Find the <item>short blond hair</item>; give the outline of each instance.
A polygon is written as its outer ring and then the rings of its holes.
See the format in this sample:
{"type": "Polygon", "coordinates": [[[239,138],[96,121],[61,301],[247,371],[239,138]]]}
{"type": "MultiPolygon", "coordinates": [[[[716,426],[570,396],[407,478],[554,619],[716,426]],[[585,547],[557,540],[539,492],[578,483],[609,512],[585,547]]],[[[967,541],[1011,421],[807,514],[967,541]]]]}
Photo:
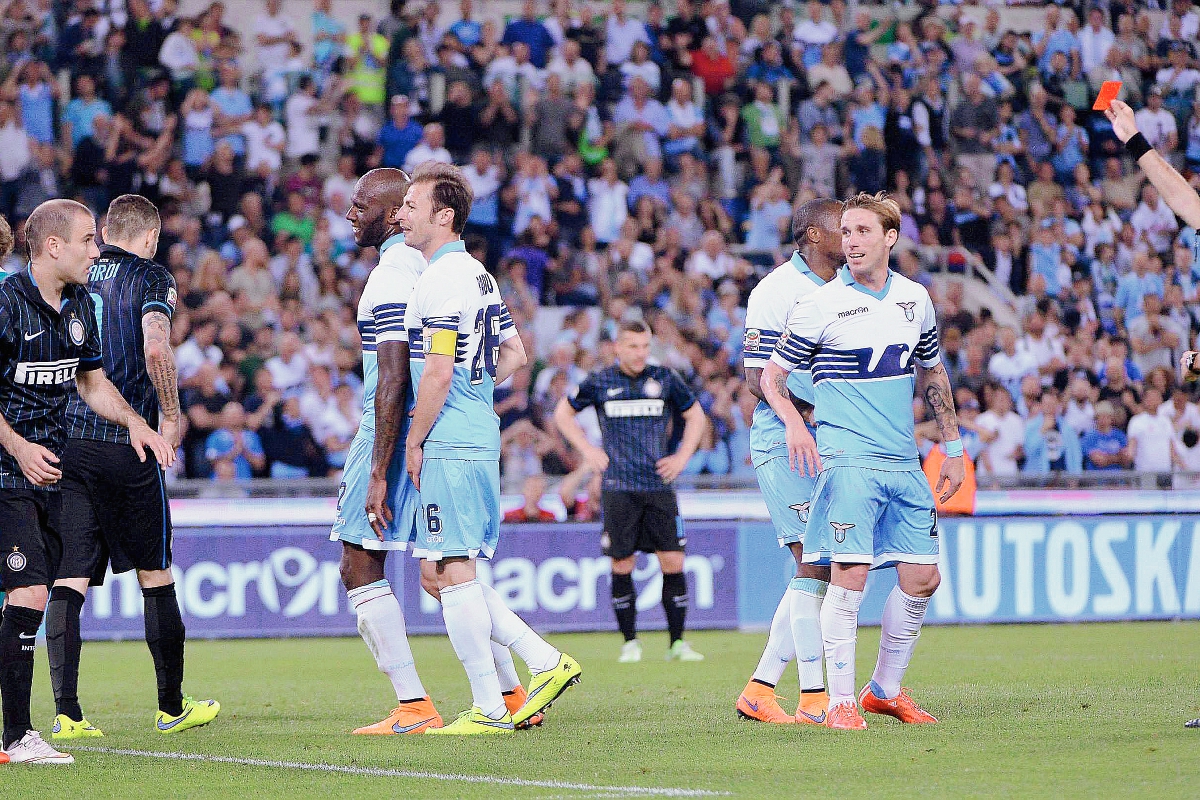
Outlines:
{"type": "Polygon", "coordinates": [[[4,259],[12,252],[14,245],[14,236],[9,224],[3,215],[0,215],[0,259],[4,259]]]}
{"type": "Polygon", "coordinates": [[[842,213],[852,209],[862,209],[872,212],[879,218],[885,233],[891,229],[899,232],[902,214],[899,204],[885,192],[880,192],[873,195],[865,192],[861,192],[842,202],[842,213]]]}

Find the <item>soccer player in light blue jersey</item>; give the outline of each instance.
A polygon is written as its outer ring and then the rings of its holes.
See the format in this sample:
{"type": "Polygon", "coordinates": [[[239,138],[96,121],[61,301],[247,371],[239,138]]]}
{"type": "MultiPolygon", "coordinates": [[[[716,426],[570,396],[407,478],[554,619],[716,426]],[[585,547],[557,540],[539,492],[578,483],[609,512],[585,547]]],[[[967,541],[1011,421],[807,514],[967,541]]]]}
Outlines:
{"type": "Polygon", "coordinates": [[[348,454],[339,491],[337,516],[329,538],[342,541],[341,576],[358,621],[358,629],[382,672],[387,675],[397,696],[397,706],[383,721],[354,730],[359,735],[415,734],[443,723],[422,685],[407,637],[403,612],[384,574],[387,552],[406,549],[415,535],[419,499],[403,468],[403,452],[395,447],[402,436],[411,394],[408,370],[408,343],[403,321],[407,302],[426,263],[421,253],[406,245],[397,220],[409,182],[405,172],[387,168],[369,171],[357,182],[347,214],[358,246],[379,248],[380,260],[369,276],[358,307],[358,325],[363,348],[364,406],[360,426],[348,454]]]}
{"type": "Polygon", "coordinates": [[[802,298],[789,315],[786,331],[763,372],[761,386],[767,401],[785,423],[788,454],[799,470],[819,471],[806,532],[804,562],[831,564],[831,584],[822,606],[821,623],[828,677],[829,706],[826,727],[858,731],[867,728],[855,702],[855,648],[859,610],[869,569],[896,566],[898,583],[885,604],[878,661],[871,680],[858,692],[858,701],[869,712],[889,715],[909,723],[936,723],[936,719],[918,706],[901,684],[917,641],[929,601],[940,582],[938,529],[933,495],[921,468],[914,434],[913,393],[918,386],[934,414],[948,453],[935,488],[945,502],[964,482],[963,452],[948,375],[941,362],[933,304],[923,286],[889,270],[890,253],[898,238],[901,216],[898,204],[886,196],[861,193],[843,204],[840,239],[847,264],[833,281],[802,298]],[[799,367],[812,371],[818,436],[814,440],[787,394],[787,375],[799,367]]]}
{"type": "Polygon", "coordinates": [[[448,636],[467,673],[472,688],[473,706],[449,725],[425,732],[452,735],[502,734],[513,731],[543,711],[582,675],[578,662],[549,645],[504,604],[499,594],[476,579],[476,558],[493,556],[499,538],[499,420],[493,409],[493,389],[526,363],[524,347],[494,279],[467,251],[461,237],[473,199],[470,186],[457,168],[430,161],[416,169],[399,218],[408,243],[422,252],[430,264],[417,283],[406,310],[412,383],[417,391],[406,443],[406,468],[420,495],[421,512],[413,554],[422,559],[422,585],[441,601],[448,636]],[[532,672],[525,702],[514,713],[507,707],[499,674],[490,649],[492,641],[510,648],[521,657],[532,672]]]}
{"type": "MultiPolygon", "coordinates": [[[[804,536],[815,479],[789,466],[784,423],[764,399],[760,386],[761,374],[784,330],[789,313],[799,300],[832,280],[843,261],[840,231],[841,202],[817,198],[800,206],[793,215],[792,228],[796,249],[791,258],[763,278],[749,295],[743,360],[747,387],[760,401],[754,412],[750,433],[751,460],[780,545],[789,547],[797,564],[796,574],[776,609],[761,660],[735,705],[738,717],[766,722],[822,724],[826,717],[828,699],[825,688],[819,613],[829,580],[829,567],[803,564],[804,536]],[[801,696],[795,715],[782,711],[774,690],[792,658],[797,660],[801,696]]],[[[800,414],[811,415],[814,396],[810,373],[799,369],[789,374],[787,390],[800,414]]]]}

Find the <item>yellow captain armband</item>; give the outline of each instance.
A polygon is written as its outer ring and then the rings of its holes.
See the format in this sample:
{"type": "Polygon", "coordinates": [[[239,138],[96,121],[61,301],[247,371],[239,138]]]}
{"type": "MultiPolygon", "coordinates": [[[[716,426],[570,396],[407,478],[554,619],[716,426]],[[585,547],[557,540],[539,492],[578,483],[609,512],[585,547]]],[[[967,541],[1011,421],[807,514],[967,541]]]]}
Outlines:
{"type": "Polygon", "coordinates": [[[456,356],[457,331],[438,329],[430,332],[426,337],[426,345],[425,349],[426,355],[431,354],[443,355],[452,357],[456,356]]]}

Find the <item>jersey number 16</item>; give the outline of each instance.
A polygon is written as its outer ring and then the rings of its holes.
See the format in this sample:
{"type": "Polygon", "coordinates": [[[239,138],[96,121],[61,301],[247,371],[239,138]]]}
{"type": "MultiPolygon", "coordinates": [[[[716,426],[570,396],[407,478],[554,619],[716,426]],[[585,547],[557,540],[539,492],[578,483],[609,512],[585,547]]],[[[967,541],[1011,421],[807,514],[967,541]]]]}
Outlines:
{"type": "Polygon", "coordinates": [[[474,385],[482,383],[485,370],[494,380],[499,359],[501,314],[501,305],[493,304],[478,310],[475,325],[475,333],[479,341],[478,349],[472,360],[470,381],[474,385]]]}

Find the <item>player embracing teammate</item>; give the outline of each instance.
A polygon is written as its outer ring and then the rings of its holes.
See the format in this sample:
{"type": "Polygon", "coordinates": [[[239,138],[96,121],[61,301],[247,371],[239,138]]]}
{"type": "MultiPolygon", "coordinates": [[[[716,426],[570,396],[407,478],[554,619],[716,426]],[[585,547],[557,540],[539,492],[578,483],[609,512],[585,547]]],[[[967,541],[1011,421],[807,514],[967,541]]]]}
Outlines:
{"type": "Polygon", "coordinates": [[[935,313],[926,289],[889,269],[890,253],[898,238],[901,217],[898,205],[886,196],[862,193],[843,203],[840,230],[846,265],[832,281],[802,297],[789,314],[785,330],[761,376],[761,392],[784,424],[788,459],[797,470],[818,476],[808,511],[803,563],[830,565],[830,584],[819,615],[828,676],[829,709],[824,724],[834,729],[861,730],[867,726],[858,709],[854,671],[858,616],[869,569],[896,566],[898,582],[885,603],[878,660],[871,680],[857,692],[858,703],[868,712],[890,715],[909,723],[936,723],[936,719],[919,707],[902,685],[931,597],[938,585],[939,540],[933,494],[923,474],[914,435],[913,396],[916,387],[932,409],[948,453],[936,486],[944,501],[958,489],[964,479],[963,453],[948,376],[940,360],[935,313]],[[796,369],[811,371],[817,434],[815,441],[789,393],[788,376],[796,369]]]}

